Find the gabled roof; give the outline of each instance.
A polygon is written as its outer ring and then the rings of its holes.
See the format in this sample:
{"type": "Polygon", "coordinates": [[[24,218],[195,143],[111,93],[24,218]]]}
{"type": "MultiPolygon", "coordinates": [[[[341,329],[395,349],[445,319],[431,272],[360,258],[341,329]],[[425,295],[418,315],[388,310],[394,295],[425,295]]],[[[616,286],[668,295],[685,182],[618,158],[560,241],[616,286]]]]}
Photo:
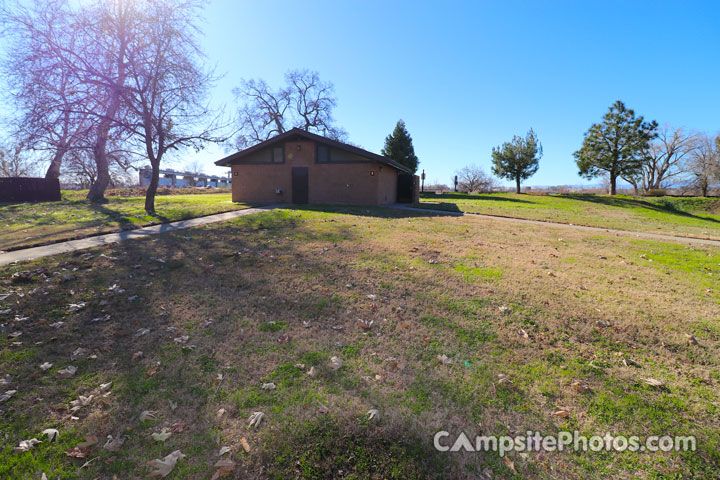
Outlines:
{"type": "Polygon", "coordinates": [[[235,153],[216,161],[215,164],[219,166],[227,166],[232,165],[235,161],[278,142],[291,140],[298,137],[324,144],[334,148],[340,149],[357,155],[379,163],[384,164],[403,172],[413,174],[410,169],[387,157],[376,154],[363,149],[297,128],[294,128],[286,132],[277,135],[267,140],[235,153]]]}

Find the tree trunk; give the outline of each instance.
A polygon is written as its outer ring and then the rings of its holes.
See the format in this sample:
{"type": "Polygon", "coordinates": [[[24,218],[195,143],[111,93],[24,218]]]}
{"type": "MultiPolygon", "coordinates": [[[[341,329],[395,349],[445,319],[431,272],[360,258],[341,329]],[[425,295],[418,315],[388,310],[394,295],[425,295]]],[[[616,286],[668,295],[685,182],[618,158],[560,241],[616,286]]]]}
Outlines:
{"type": "Polygon", "coordinates": [[[154,201],[156,194],[159,182],[159,161],[151,161],[151,165],[152,169],[151,180],[146,192],[145,205],[145,209],[147,213],[155,213],[154,201]]]}
{"type": "Polygon", "coordinates": [[[45,179],[58,179],[60,175],[61,169],[62,160],[66,152],[66,148],[62,146],[59,146],[56,151],[54,156],[45,175],[45,179]]]}
{"type": "Polygon", "coordinates": [[[516,177],[516,193],[519,194],[521,193],[521,182],[520,177],[516,177]]]}
{"type": "Polygon", "coordinates": [[[97,169],[97,177],[88,192],[87,199],[93,202],[100,202],[104,200],[104,194],[110,180],[109,169],[106,147],[109,128],[109,122],[103,121],[98,128],[97,139],[93,148],[93,154],[97,169]]]}
{"type": "Polygon", "coordinates": [[[610,189],[609,194],[611,195],[615,195],[616,193],[616,187],[617,177],[615,173],[614,172],[610,172],[610,189]]]}

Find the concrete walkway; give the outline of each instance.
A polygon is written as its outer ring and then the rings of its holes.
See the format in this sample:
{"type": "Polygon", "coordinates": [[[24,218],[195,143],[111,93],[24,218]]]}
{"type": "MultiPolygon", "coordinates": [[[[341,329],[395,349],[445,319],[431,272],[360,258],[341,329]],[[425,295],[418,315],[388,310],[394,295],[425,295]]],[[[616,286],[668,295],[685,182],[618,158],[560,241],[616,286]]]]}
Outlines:
{"type": "Polygon", "coordinates": [[[474,213],[451,211],[442,211],[434,209],[416,208],[400,204],[394,204],[387,207],[402,210],[427,212],[437,214],[441,212],[451,216],[469,216],[482,218],[492,220],[525,224],[566,228],[590,232],[625,236],[645,239],[676,242],[694,245],[699,245],[720,247],[720,240],[706,239],[697,238],[647,232],[630,231],[563,223],[549,221],[525,219],[474,213]]]}
{"type": "MultiPolygon", "coordinates": [[[[15,262],[24,261],[106,245],[128,240],[224,221],[281,207],[280,205],[269,206],[239,210],[140,228],[121,232],[105,234],[91,237],[13,251],[0,254],[0,266],[8,265],[15,262]]],[[[470,213],[446,211],[434,209],[415,208],[400,204],[385,205],[385,207],[404,211],[431,213],[435,215],[460,216],[470,216],[499,221],[544,226],[560,227],[597,233],[610,234],[646,239],[677,242],[688,244],[720,247],[720,240],[703,239],[645,232],[637,232],[544,221],[470,213]]]]}
{"type": "Polygon", "coordinates": [[[266,207],[252,208],[222,213],[140,228],[132,230],[106,234],[75,240],[67,241],[49,245],[18,250],[0,254],[0,266],[7,265],[14,262],[23,261],[66,253],[148,236],[224,221],[277,208],[275,205],[266,207]]]}

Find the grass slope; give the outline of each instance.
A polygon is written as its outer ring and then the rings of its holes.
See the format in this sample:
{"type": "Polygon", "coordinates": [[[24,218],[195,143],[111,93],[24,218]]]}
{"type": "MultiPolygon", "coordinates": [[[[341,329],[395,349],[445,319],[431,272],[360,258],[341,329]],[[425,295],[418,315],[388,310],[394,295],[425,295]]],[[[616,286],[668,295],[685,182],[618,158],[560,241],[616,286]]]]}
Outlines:
{"type": "Polygon", "coordinates": [[[121,196],[108,196],[106,203],[94,204],[85,199],[86,192],[70,191],[63,191],[62,202],[23,203],[15,204],[0,204],[0,251],[71,239],[80,238],[91,235],[128,229],[239,209],[247,208],[246,205],[230,203],[231,195],[227,193],[212,193],[177,195],[161,195],[156,197],[156,214],[151,216],[144,211],[144,196],[125,197],[121,196]]]}
{"type": "Polygon", "coordinates": [[[143,476],[150,472],[147,462],[178,449],[187,455],[167,478],[210,478],[221,446],[228,446],[237,465],[232,478],[397,478],[531,478],[564,479],[613,478],[716,478],[720,468],[720,308],[720,255],[714,250],[480,219],[412,216],[386,210],[356,208],[333,212],[277,210],[218,224],[0,269],[1,308],[0,373],[12,377],[4,387],[18,392],[0,407],[0,478],[103,478],[143,476]],[[431,445],[436,430],[500,435],[579,430],[583,434],[696,435],[697,452],[638,453],[570,452],[510,454],[510,464],[493,453],[436,453],[431,445]],[[65,452],[93,435],[99,442],[82,450],[86,458],[67,457],[65,452]],[[44,441],[26,453],[13,451],[20,441],[34,437],[44,441]],[[248,428],[248,418],[254,411],[266,414],[259,428],[248,428]],[[125,442],[115,450],[103,448],[108,434],[125,442]],[[79,396],[94,396],[87,406],[70,411],[79,396]],[[163,444],[150,437],[165,428],[173,433],[163,444]],[[48,427],[61,431],[55,443],[40,434],[48,427]],[[79,369],[73,377],[62,378],[58,372],[71,364],[79,369]],[[644,378],[661,379],[664,387],[648,387],[644,378]],[[589,389],[578,393],[573,382],[586,382],[589,389]],[[379,419],[367,419],[369,409],[379,410],[379,419]],[[359,321],[375,321],[371,328],[363,328],[359,321]],[[38,367],[46,361],[53,365],[45,372],[38,367]],[[689,343],[686,335],[695,335],[699,344],[689,343]],[[333,369],[334,355],[343,363],[333,369]],[[154,414],[141,421],[144,410],[154,414]]]}
{"type": "Polygon", "coordinates": [[[621,195],[614,196],[581,194],[547,195],[509,194],[471,194],[449,193],[440,195],[428,194],[421,197],[420,207],[522,218],[634,231],[650,232],[703,238],[720,239],[720,199],[696,197],[662,197],[644,198],[621,195]]]}

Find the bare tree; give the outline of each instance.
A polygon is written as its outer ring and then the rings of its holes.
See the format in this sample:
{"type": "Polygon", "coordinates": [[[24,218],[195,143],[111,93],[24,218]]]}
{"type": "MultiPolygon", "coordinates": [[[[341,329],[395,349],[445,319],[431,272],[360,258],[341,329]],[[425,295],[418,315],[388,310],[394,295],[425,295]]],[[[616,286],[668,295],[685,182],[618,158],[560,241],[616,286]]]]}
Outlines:
{"type": "Polygon", "coordinates": [[[91,126],[89,117],[82,105],[87,99],[83,95],[76,69],[72,68],[58,56],[57,45],[63,45],[72,50],[76,48],[77,39],[73,34],[68,7],[64,1],[49,0],[45,2],[35,2],[30,9],[19,6],[12,10],[3,8],[0,12],[4,36],[8,45],[5,56],[2,60],[2,74],[6,85],[6,96],[16,113],[10,120],[10,129],[14,138],[26,148],[43,152],[51,152],[52,156],[45,178],[58,178],[63,158],[66,152],[73,148],[80,148],[91,126]]]}
{"type": "Polygon", "coordinates": [[[718,146],[719,142],[708,135],[704,134],[698,136],[696,147],[690,154],[690,158],[688,164],[688,170],[691,176],[691,182],[702,196],[707,196],[710,189],[714,182],[720,180],[720,152],[718,146]]]}
{"type": "Polygon", "coordinates": [[[264,141],[271,137],[296,127],[335,139],[344,141],[348,134],[341,128],[335,126],[332,112],[336,105],[333,85],[320,79],[318,73],[306,70],[289,71],[285,76],[286,85],[278,90],[272,90],[263,79],[242,81],[241,86],[233,90],[236,100],[242,104],[239,113],[238,123],[239,133],[235,140],[235,147],[242,148],[264,141]]]}
{"type": "Polygon", "coordinates": [[[210,107],[204,103],[214,79],[212,72],[205,70],[202,64],[203,56],[196,38],[199,32],[196,22],[202,3],[194,0],[177,1],[169,0],[157,0],[144,4],[143,10],[137,13],[143,21],[138,34],[126,45],[128,61],[126,68],[128,83],[122,92],[129,112],[127,121],[122,123],[123,128],[132,133],[134,141],[139,143],[152,167],[151,181],[146,193],[145,210],[154,213],[154,201],[159,181],[160,164],[166,153],[186,147],[192,147],[198,150],[207,142],[222,142],[227,138],[216,134],[224,127],[218,123],[219,115],[209,122],[210,107]]]}
{"type": "Polygon", "coordinates": [[[24,177],[33,176],[36,172],[36,167],[27,157],[23,155],[23,149],[20,145],[19,146],[0,148],[0,177],[24,177]]]}
{"type": "Polygon", "coordinates": [[[458,190],[465,193],[479,192],[482,193],[490,193],[496,184],[495,180],[484,172],[478,165],[469,165],[456,172],[458,179],[458,190]]]}
{"type": "Polygon", "coordinates": [[[290,90],[286,88],[275,91],[271,90],[265,80],[243,80],[240,87],[234,89],[233,93],[238,101],[245,101],[239,112],[239,134],[235,141],[237,148],[243,148],[264,141],[273,136],[286,131],[286,123],[285,116],[291,103],[290,90]]]}
{"type": "Polygon", "coordinates": [[[650,144],[646,154],[646,158],[638,175],[625,179],[635,187],[637,194],[640,189],[644,192],[666,188],[671,182],[686,173],[686,162],[690,155],[698,147],[697,134],[688,132],[681,128],[675,129],[668,125],[663,125],[657,132],[657,136],[650,144]]]}

